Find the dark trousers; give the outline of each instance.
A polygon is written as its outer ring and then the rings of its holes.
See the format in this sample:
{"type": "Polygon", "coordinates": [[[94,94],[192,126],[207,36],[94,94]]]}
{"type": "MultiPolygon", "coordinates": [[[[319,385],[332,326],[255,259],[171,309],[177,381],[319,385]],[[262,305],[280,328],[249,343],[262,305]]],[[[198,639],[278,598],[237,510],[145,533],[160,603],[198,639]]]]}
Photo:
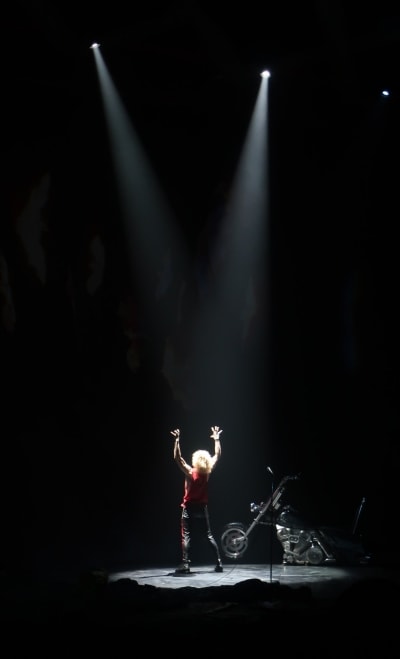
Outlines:
{"type": "Polygon", "coordinates": [[[182,558],[183,562],[190,562],[190,551],[192,536],[194,532],[202,534],[207,540],[211,546],[215,557],[216,562],[220,561],[220,554],[218,545],[212,533],[211,529],[208,509],[207,505],[201,504],[187,504],[182,508],[181,519],[181,536],[182,558]]]}

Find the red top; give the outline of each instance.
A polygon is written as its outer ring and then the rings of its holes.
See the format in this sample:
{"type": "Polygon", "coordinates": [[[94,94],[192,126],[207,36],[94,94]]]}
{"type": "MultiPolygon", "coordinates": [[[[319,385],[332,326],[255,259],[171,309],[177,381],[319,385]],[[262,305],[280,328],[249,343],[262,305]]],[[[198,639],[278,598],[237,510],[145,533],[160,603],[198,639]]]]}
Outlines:
{"type": "Polygon", "coordinates": [[[205,473],[200,473],[193,469],[191,471],[191,475],[185,478],[185,484],[183,501],[181,505],[183,506],[187,503],[191,503],[208,504],[208,484],[209,474],[205,473]]]}

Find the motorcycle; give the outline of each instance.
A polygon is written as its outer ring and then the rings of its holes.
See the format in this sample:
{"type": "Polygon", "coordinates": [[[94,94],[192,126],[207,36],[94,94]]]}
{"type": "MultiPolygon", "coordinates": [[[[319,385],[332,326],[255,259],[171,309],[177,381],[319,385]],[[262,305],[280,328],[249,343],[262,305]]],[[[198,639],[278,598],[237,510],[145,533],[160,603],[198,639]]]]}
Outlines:
{"type": "Polygon", "coordinates": [[[288,475],[283,477],[266,502],[250,503],[250,511],[255,516],[251,523],[247,525],[237,522],[228,523],[224,528],[220,540],[223,553],[228,559],[241,559],[248,548],[252,532],[258,526],[266,526],[275,528],[276,537],[283,550],[283,565],[364,565],[369,563],[371,559],[364,547],[361,538],[357,533],[358,522],[365,504],[364,496],[357,511],[352,531],[348,532],[335,527],[317,525],[309,521],[290,505],[283,505],[283,496],[287,488],[289,481],[298,480],[301,475],[288,475]]]}

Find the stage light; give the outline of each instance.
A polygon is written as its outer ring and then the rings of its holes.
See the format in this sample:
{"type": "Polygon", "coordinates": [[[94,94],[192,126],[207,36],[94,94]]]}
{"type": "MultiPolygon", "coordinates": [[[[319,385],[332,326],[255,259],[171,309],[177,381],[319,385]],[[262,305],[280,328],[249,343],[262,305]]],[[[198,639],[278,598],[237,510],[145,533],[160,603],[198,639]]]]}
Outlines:
{"type": "Polygon", "coordinates": [[[96,42],[94,42],[90,47],[90,49],[96,49],[100,47],[100,44],[96,42]]]}
{"type": "Polygon", "coordinates": [[[270,76],[270,72],[268,70],[264,70],[261,74],[261,77],[264,78],[269,78],[270,76]]]}

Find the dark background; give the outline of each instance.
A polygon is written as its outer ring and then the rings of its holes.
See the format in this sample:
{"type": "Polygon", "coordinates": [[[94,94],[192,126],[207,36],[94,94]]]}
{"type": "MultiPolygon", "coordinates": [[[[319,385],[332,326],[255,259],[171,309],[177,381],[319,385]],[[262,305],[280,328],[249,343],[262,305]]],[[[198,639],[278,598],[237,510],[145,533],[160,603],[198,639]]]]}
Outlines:
{"type": "MultiPolygon", "coordinates": [[[[2,10],[3,115],[1,149],[2,179],[1,252],[2,492],[3,563],[35,569],[173,561],[179,560],[178,521],[183,482],[172,460],[171,428],[182,427],[182,451],[188,460],[193,449],[207,445],[210,425],[223,426],[223,458],[210,485],[214,531],[218,538],[224,523],[249,519],[249,501],[265,499],[272,485],[266,466],[273,467],[275,483],[286,473],[301,473],[302,479],[291,487],[292,502],[333,523],[351,527],[362,496],[367,501],[361,522],[366,541],[380,552],[390,546],[392,516],[396,510],[399,413],[397,186],[399,134],[399,13],[385,3],[291,2],[279,6],[249,2],[240,7],[204,2],[148,2],[139,7],[117,1],[107,8],[92,2],[49,3],[19,1],[2,10]],[[259,342],[267,323],[272,357],[267,366],[271,390],[265,396],[266,420],[237,428],[233,418],[200,418],[187,407],[163,372],[164,337],[142,334],[134,295],[141,282],[132,282],[96,72],[89,44],[99,40],[103,57],[175,215],[196,267],[206,262],[212,227],[232,178],[258,92],[261,68],[269,68],[270,256],[271,311],[254,329],[259,342]],[[102,286],[88,294],[89,244],[99,236],[107,253],[102,286]],[[393,92],[387,100],[379,95],[384,87],[393,92]]],[[[248,559],[268,558],[268,538],[262,534],[248,559]]],[[[173,282],[166,298],[175,325],[177,282],[173,282]]],[[[260,367],[260,400],[266,376],[260,367]]]]}

